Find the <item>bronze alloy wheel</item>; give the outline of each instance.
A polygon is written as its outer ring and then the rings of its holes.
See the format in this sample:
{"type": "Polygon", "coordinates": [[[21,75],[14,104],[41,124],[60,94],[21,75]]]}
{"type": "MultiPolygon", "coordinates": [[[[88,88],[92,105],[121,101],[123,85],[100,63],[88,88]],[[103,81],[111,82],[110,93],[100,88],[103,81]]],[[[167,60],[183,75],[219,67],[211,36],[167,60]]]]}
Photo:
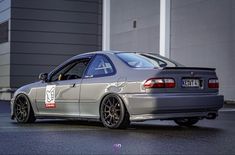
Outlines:
{"type": "Polygon", "coordinates": [[[29,100],[24,94],[21,94],[17,96],[15,100],[14,109],[14,114],[17,121],[17,122],[22,123],[27,123],[34,122],[36,119],[34,115],[34,113],[29,100]]]}
{"type": "Polygon", "coordinates": [[[106,96],[103,100],[101,104],[101,119],[104,125],[105,126],[109,128],[126,128],[130,123],[129,119],[129,115],[125,107],[123,102],[119,96],[113,94],[109,94],[111,95],[106,96]]]}

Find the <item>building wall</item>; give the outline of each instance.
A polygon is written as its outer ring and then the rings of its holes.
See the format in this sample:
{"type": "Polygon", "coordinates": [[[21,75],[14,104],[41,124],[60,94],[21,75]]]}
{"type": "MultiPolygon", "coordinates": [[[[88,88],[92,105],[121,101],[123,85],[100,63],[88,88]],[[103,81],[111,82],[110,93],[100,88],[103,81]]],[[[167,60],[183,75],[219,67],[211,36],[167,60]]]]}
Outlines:
{"type": "Polygon", "coordinates": [[[110,13],[110,48],[113,50],[136,51],[155,52],[159,53],[159,32],[160,4],[160,0],[111,0],[110,13]],[[136,21],[136,28],[133,28],[133,21],[136,21]]]}
{"type": "MultiPolygon", "coordinates": [[[[10,84],[10,79],[9,81],[10,73],[10,42],[8,41],[9,42],[0,43],[0,92],[7,90],[4,88],[9,88],[10,84]]],[[[0,24],[4,22],[9,20],[10,18],[10,1],[8,0],[0,0],[0,24]]],[[[2,95],[2,93],[1,92],[0,95],[0,99],[2,95]]],[[[9,41],[9,38],[8,39],[9,41]]]]}
{"type": "MultiPolygon", "coordinates": [[[[235,75],[235,70],[234,72],[235,68],[234,70],[235,66],[235,1],[233,0],[232,1],[232,28],[233,26],[232,32],[233,30],[232,35],[232,54],[230,60],[231,58],[230,69],[231,69],[230,72],[232,75],[231,74],[231,78],[230,82],[233,83],[234,83],[235,75]]],[[[233,86],[232,86],[230,91],[233,96],[234,97],[230,97],[234,100],[235,100],[235,90],[233,86]]]]}
{"type": "Polygon", "coordinates": [[[30,83],[37,80],[39,72],[49,72],[59,64],[65,60],[77,54],[101,49],[101,39],[100,41],[101,33],[100,27],[101,21],[101,14],[100,9],[102,4],[100,0],[42,0],[38,1],[26,0],[12,0],[11,9],[11,52],[10,87],[13,88],[19,87],[27,83],[30,83]]]}
{"type": "Polygon", "coordinates": [[[222,94],[224,94],[226,99],[235,99],[235,85],[234,81],[235,75],[233,71],[235,66],[234,52],[234,24],[234,15],[232,19],[232,14],[235,5],[233,5],[233,10],[231,4],[234,4],[233,0],[172,0],[171,11],[171,58],[172,58],[188,66],[211,67],[216,68],[220,82],[220,90],[222,94]]]}

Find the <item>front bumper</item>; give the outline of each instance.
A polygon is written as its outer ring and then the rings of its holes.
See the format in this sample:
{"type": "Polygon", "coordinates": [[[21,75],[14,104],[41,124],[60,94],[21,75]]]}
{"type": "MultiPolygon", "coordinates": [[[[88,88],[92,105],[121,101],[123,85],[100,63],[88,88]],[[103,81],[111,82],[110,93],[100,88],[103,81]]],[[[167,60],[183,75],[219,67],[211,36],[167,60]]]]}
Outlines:
{"type": "Polygon", "coordinates": [[[217,114],[218,110],[223,107],[224,99],[222,95],[212,94],[187,94],[182,94],[126,94],[122,96],[126,104],[127,109],[130,115],[130,121],[141,121],[153,119],[171,119],[185,117],[206,117],[209,113],[217,114]]]}
{"type": "Polygon", "coordinates": [[[14,104],[15,98],[12,98],[10,102],[10,106],[11,114],[10,112],[11,118],[13,120],[15,116],[14,115],[14,104]]]}

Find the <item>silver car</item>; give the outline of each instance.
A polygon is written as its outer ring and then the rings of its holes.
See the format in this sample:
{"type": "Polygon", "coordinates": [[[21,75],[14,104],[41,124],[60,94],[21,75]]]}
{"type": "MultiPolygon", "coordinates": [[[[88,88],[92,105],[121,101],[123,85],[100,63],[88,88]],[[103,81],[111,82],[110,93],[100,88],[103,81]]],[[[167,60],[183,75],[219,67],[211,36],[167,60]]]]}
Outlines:
{"type": "Polygon", "coordinates": [[[11,101],[11,118],[16,120],[20,123],[30,123],[41,118],[67,118],[88,119],[101,121],[107,128],[126,128],[132,122],[156,119],[165,120],[173,120],[179,125],[186,126],[190,126],[205,118],[210,119],[214,119],[218,116],[218,111],[223,105],[223,96],[218,94],[219,82],[214,68],[207,68],[185,67],[171,60],[155,54],[112,51],[98,51],[75,56],[60,65],[48,74],[44,73],[39,75],[40,81],[19,88],[15,93],[11,101]]]}

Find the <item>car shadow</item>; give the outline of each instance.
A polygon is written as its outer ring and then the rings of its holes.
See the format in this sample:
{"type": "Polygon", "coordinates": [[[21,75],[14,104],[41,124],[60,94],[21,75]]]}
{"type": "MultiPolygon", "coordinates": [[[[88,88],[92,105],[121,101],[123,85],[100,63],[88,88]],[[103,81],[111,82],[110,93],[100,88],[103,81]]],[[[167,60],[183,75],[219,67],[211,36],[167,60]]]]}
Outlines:
{"type": "Polygon", "coordinates": [[[200,124],[195,126],[187,127],[179,126],[172,123],[173,124],[166,124],[146,123],[131,123],[129,127],[126,129],[109,129],[103,126],[104,125],[100,122],[93,121],[77,120],[73,120],[55,119],[51,120],[45,119],[40,119],[42,120],[38,120],[34,123],[28,124],[20,124],[14,121],[12,124],[23,127],[44,127],[42,128],[51,127],[67,127],[75,129],[74,130],[79,129],[77,130],[82,129],[84,128],[94,130],[102,130],[106,131],[108,130],[114,132],[118,131],[119,132],[146,132],[146,131],[152,133],[152,132],[171,131],[185,132],[186,131],[200,132],[205,131],[203,132],[217,133],[223,131],[223,129],[219,128],[201,126],[200,124]]]}
{"type": "Polygon", "coordinates": [[[197,125],[189,127],[175,125],[173,124],[167,125],[163,124],[165,125],[159,124],[131,124],[129,128],[127,129],[132,130],[140,131],[143,130],[164,131],[207,131],[214,132],[212,131],[217,132],[222,131],[222,129],[218,128],[208,127],[197,125]]]}
{"type": "Polygon", "coordinates": [[[12,122],[12,124],[17,125],[24,127],[39,127],[56,126],[71,126],[78,127],[78,128],[82,126],[93,127],[103,127],[103,124],[100,122],[91,121],[77,120],[73,120],[57,119],[40,119],[33,123],[18,123],[15,121],[12,122]]]}

